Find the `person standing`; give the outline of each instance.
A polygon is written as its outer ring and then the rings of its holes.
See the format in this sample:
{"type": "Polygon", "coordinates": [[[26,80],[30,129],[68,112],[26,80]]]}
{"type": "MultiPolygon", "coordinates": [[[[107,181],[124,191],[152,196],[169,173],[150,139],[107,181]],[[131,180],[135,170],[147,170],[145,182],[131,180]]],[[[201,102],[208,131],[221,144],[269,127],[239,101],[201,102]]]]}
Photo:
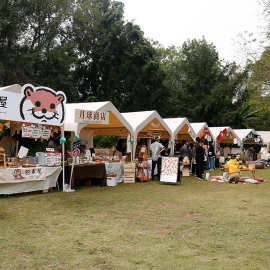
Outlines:
{"type": "Polygon", "coordinates": [[[197,137],[196,140],[196,173],[197,178],[200,178],[198,179],[203,180],[203,175],[202,177],[204,170],[204,162],[205,152],[203,147],[203,143],[199,137],[197,137]]]}
{"type": "Polygon", "coordinates": [[[210,170],[215,170],[215,152],[214,147],[212,142],[209,142],[208,154],[209,162],[209,166],[210,170]]]}
{"type": "Polygon", "coordinates": [[[165,148],[160,142],[160,137],[155,137],[154,141],[150,146],[151,155],[152,159],[152,164],[151,177],[153,181],[154,176],[154,172],[157,165],[158,173],[158,177],[160,180],[161,168],[161,152],[165,150],[165,148]]]}

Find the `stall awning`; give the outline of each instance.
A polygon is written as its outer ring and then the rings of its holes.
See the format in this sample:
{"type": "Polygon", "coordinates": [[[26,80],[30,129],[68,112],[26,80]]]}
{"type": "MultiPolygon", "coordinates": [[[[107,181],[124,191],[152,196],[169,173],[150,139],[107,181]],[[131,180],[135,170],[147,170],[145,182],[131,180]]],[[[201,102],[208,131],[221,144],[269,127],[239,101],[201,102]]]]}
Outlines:
{"type": "Polygon", "coordinates": [[[268,145],[270,142],[270,131],[256,131],[256,133],[260,136],[261,136],[262,141],[264,145],[268,145]]]}
{"type": "Polygon", "coordinates": [[[81,129],[88,130],[90,134],[104,136],[110,135],[108,136],[121,136],[125,137],[132,132],[132,127],[110,101],[102,102],[78,103],[70,103],[65,105],[66,111],[66,116],[64,124],[65,131],[70,131],[74,132],[79,135],[81,129]],[[75,122],[75,110],[77,109],[81,110],[92,111],[109,112],[109,124],[79,124],[75,122]]]}
{"type": "Polygon", "coordinates": [[[140,112],[136,112],[122,113],[122,115],[126,120],[132,127],[133,135],[137,137],[151,138],[152,137],[157,135],[161,136],[162,139],[169,139],[171,136],[171,130],[161,117],[156,111],[144,111],[140,112]]]}
{"type": "Polygon", "coordinates": [[[2,87],[0,87],[0,91],[5,91],[12,92],[16,93],[21,94],[21,86],[18,84],[13,84],[13,85],[2,87]]]}
{"type": "Polygon", "coordinates": [[[214,137],[214,141],[221,143],[233,144],[236,141],[233,139],[236,139],[238,143],[240,140],[239,138],[231,128],[227,126],[228,127],[209,127],[210,132],[212,133],[214,137]]]}
{"type": "Polygon", "coordinates": [[[206,122],[198,122],[196,123],[190,123],[190,124],[193,129],[195,133],[196,137],[200,137],[201,138],[206,136],[204,135],[209,135],[212,139],[213,141],[214,139],[214,137],[209,128],[206,122]]]}
{"type": "Polygon", "coordinates": [[[247,138],[250,134],[257,135],[258,135],[256,131],[253,129],[233,129],[233,130],[235,133],[239,138],[242,143],[243,141],[244,140],[249,138],[247,138]]]}
{"type": "Polygon", "coordinates": [[[174,140],[181,140],[194,141],[196,136],[194,131],[187,118],[165,118],[164,120],[165,122],[169,127],[171,131],[174,140]]]}

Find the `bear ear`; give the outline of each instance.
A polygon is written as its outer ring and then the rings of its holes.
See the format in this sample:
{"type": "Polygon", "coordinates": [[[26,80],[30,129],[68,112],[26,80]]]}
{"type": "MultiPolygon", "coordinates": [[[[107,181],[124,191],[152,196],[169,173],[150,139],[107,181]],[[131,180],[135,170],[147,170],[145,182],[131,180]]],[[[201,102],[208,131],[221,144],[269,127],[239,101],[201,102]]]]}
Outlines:
{"type": "Polygon", "coordinates": [[[61,103],[63,103],[65,99],[64,95],[60,94],[59,94],[56,96],[58,101],[61,103]]]}
{"type": "Polygon", "coordinates": [[[27,86],[24,91],[24,93],[26,97],[30,97],[34,91],[33,88],[32,88],[29,86],[27,86]]]}

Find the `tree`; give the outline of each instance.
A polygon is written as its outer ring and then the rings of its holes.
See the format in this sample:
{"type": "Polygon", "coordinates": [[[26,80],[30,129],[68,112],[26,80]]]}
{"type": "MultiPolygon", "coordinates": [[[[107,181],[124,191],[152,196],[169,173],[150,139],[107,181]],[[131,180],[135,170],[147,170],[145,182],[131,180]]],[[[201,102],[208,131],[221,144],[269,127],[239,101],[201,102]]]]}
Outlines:
{"type": "Polygon", "coordinates": [[[249,64],[250,72],[250,77],[248,83],[249,90],[249,94],[250,98],[248,103],[259,111],[257,120],[252,118],[249,122],[255,129],[260,130],[270,130],[270,120],[269,122],[270,114],[270,75],[269,71],[270,67],[270,48],[266,47],[259,60],[249,64]]]}
{"type": "Polygon", "coordinates": [[[10,0],[3,0],[0,3],[0,85],[32,83],[36,85],[46,85],[57,90],[61,90],[65,91],[70,99],[74,88],[73,76],[73,72],[72,68],[76,62],[76,59],[73,48],[73,44],[67,39],[65,35],[70,19],[70,7],[73,0],[46,0],[42,1],[34,0],[20,0],[16,1],[10,0]]]}
{"type": "Polygon", "coordinates": [[[217,51],[213,44],[208,44],[204,38],[200,40],[188,40],[179,48],[174,47],[161,51],[163,67],[167,74],[166,87],[170,89],[170,102],[172,110],[169,116],[183,116],[188,118],[191,122],[200,121],[206,121],[210,126],[228,123],[228,112],[233,112],[246,98],[246,88],[244,84],[247,74],[246,72],[238,72],[237,67],[234,63],[223,64],[219,59],[217,51]]]}
{"type": "Polygon", "coordinates": [[[77,9],[74,15],[73,31],[72,30],[80,59],[76,69],[76,77],[79,82],[78,91],[82,101],[110,100],[122,111],[150,110],[163,108],[166,95],[166,90],[163,86],[163,79],[164,75],[160,68],[159,60],[155,50],[149,41],[144,38],[143,33],[138,26],[129,22],[125,23],[123,15],[123,4],[115,1],[103,0],[94,1],[84,0],[77,9]]]}

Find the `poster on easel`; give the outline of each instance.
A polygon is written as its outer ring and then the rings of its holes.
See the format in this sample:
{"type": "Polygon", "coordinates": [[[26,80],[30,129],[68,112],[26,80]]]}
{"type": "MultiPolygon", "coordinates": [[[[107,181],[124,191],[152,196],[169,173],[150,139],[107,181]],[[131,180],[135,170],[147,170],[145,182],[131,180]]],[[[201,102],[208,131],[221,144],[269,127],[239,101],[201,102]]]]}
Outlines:
{"type": "Polygon", "coordinates": [[[179,158],[177,157],[162,157],[162,162],[161,171],[160,182],[173,183],[177,183],[178,172],[178,168],[179,158]]]}

